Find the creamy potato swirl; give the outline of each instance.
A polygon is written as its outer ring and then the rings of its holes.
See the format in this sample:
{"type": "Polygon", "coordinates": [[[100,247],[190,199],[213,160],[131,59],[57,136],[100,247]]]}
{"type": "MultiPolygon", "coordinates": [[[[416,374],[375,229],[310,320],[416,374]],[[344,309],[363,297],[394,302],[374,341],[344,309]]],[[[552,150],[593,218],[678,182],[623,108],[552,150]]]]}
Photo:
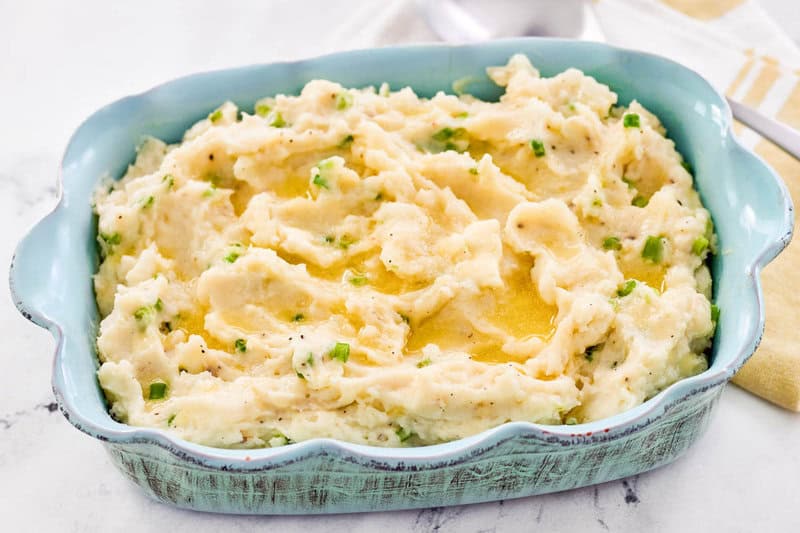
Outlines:
{"type": "Polygon", "coordinates": [[[634,407],[676,381],[703,371],[716,316],[710,301],[711,278],[705,261],[715,244],[711,221],[693,187],[692,177],[658,119],[635,101],[623,108],[610,88],[574,69],[544,79],[523,55],[487,72],[506,91],[497,103],[441,93],[427,100],[408,89],[347,89],[331,81],[311,80],[297,97],[280,95],[259,101],[252,115],[227,102],[191,128],[178,145],[147,138],[124,177],[98,190],[95,200],[102,260],[94,281],[101,322],[97,341],[100,381],[115,417],[131,425],[164,428],[190,441],[218,447],[264,447],[323,436],[381,446],[423,445],[461,438],[512,420],[561,425],[600,419],[634,407]]]}

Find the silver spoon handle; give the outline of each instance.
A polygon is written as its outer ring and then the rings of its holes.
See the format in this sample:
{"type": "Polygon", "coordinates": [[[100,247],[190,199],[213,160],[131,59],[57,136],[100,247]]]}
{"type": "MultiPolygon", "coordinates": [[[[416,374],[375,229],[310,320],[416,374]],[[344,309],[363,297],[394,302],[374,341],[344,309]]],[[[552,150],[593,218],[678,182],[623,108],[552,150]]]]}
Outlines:
{"type": "Polygon", "coordinates": [[[729,98],[726,98],[730,106],[734,117],[741,122],[764,137],[768,139],[794,157],[800,160],[800,132],[790,127],[768,117],[754,109],[729,98]]]}

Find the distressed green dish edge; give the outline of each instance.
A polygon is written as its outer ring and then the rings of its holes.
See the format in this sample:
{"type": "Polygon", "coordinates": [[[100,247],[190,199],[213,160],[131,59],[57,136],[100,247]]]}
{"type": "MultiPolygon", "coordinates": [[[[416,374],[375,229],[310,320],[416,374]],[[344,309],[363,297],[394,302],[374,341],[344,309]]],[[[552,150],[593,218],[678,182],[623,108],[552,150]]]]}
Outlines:
{"type": "Polygon", "coordinates": [[[697,74],[664,58],[596,43],[530,38],[461,46],[429,45],[346,52],[304,61],[251,66],[185,77],[105,106],[80,126],[71,140],[62,162],[60,198],[56,207],[19,244],[9,274],[14,303],[25,317],[52,332],[57,341],[52,385],[61,410],[75,427],[105,443],[116,465],[150,495],[182,507],[208,511],[265,514],[337,512],[396,509],[468,503],[556,491],[606,481],[648,470],[677,458],[702,432],[723,386],[754,351],[764,330],[764,310],[758,274],[791,240],[793,209],[784,184],[762,160],[736,142],[731,129],[731,114],[723,98],[697,74]],[[281,91],[291,92],[313,77],[325,77],[356,86],[390,80],[394,88],[406,83],[426,95],[468,75],[476,78],[475,92],[491,96],[492,90],[481,77],[484,66],[501,64],[514,52],[526,53],[547,76],[573,65],[607,83],[625,99],[635,95],[662,119],[697,172],[697,186],[717,225],[722,252],[713,259],[716,298],[723,310],[709,371],[674,384],[640,406],[611,418],[577,426],[545,426],[523,422],[509,423],[465,439],[430,447],[385,449],[320,438],[279,448],[255,450],[221,450],[189,443],[160,430],[122,425],[109,417],[93,372],[96,365],[93,344],[97,315],[89,278],[96,265],[93,226],[88,207],[90,191],[104,171],[117,177],[130,159],[137,135],[147,132],[170,139],[228,97],[247,107],[256,97],[281,91]],[[487,461],[497,469],[485,468],[477,481],[471,472],[487,461]],[[542,478],[542,470],[559,474],[542,478]],[[526,457],[521,464],[512,457],[526,457]]]}

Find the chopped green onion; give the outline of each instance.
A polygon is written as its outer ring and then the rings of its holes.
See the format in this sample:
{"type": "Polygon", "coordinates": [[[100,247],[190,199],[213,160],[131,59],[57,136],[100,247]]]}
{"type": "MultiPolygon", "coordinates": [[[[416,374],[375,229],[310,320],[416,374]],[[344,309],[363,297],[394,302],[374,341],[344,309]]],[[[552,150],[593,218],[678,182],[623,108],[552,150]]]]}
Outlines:
{"type": "MultiPolygon", "coordinates": [[[[280,446],[290,444],[294,442],[289,438],[282,433],[277,430],[272,437],[268,439],[264,437],[264,440],[268,440],[271,443],[270,446],[280,446]],[[282,440],[283,442],[279,444],[273,441],[280,441],[282,440]]],[[[305,379],[302,375],[298,373],[298,378],[305,379]]]]}
{"type": "Polygon", "coordinates": [[[354,137],[351,133],[350,135],[348,135],[339,143],[338,148],[345,148],[349,146],[353,143],[354,139],[354,137]]]}
{"type": "Polygon", "coordinates": [[[176,418],[176,414],[171,414],[173,415],[170,415],[167,421],[167,425],[171,427],[175,418],[176,418]]]}
{"type": "Polygon", "coordinates": [[[174,176],[170,174],[166,174],[162,179],[162,183],[166,184],[167,189],[171,189],[173,187],[174,183],[174,176]]]}
{"type": "Polygon", "coordinates": [[[631,279],[632,280],[628,280],[619,287],[616,294],[620,297],[624,297],[632,293],[636,286],[636,281],[631,279]]]}
{"type": "Polygon", "coordinates": [[[340,249],[347,249],[351,245],[357,242],[357,240],[348,235],[346,234],[339,238],[337,245],[340,249]]]}
{"type": "Polygon", "coordinates": [[[301,373],[300,372],[296,372],[296,374],[299,379],[306,380],[305,376],[301,373]]]}
{"type": "Polygon", "coordinates": [[[325,243],[330,244],[334,243],[335,239],[336,238],[330,235],[327,235],[323,237],[323,239],[325,243]]]}
{"type": "Polygon", "coordinates": [[[161,312],[163,309],[163,303],[161,299],[159,297],[153,306],[156,311],[161,312]]]}
{"type": "Polygon", "coordinates": [[[529,143],[534,154],[537,158],[542,157],[546,154],[544,144],[541,140],[533,139],[529,143]]]}
{"type": "Polygon", "coordinates": [[[479,171],[478,171],[477,167],[473,167],[469,169],[469,173],[474,175],[478,175],[479,171]]]}
{"type": "Polygon", "coordinates": [[[695,239],[692,245],[692,253],[698,256],[702,256],[704,252],[708,249],[709,244],[709,240],[702,236],[695,239]]]}
{"type": "Polygon", "coordinates": [[[619,238],[615,236],[610,236],[605,238],[602,245],[605,250],[621,250],[622,246],[619,238]]]}
{"type": "Polygon", "coordinates": [[[641,257],[654,263],[658,263],[662,260],[663,252],[663,238],[659,236],[648,236],[648,237],[642,250],[641,257]]]}
{"type": "Polygon", "coordinates": [[[223,258],[226,262],[230,263],[234,263],[240,256],[240,254],[236,252],[231,252],[223,258]]]}
{"type": "Polygon", "coordinates": [[[376,201],[381,201],[383,200],[383,196],[382,192],[378,192],[374,199],[376,201]]]}
{"type": "Polygon", "coordinates": [[[245,353],[247,350],[247,341],[244,339],[235,339],[234,345],[235,351],[236,351],[240,353],[245,353]]]}
{"type": "Polygon", "coordinates": [[[202,196],[205,198],[211,197],[216,189],[216,185],[212,183],[210,187],[206,190],[203,192],[202,196]]]}
{"type": "Polygon", "coordinates": [[[632,203],[632,205],[637,207],[642,208],[648,205],[649,202],[647,198],[641,195],[637,195],[633,198],[632,203]]]}
{"type": "Polygon", "coordinates": [[[395,432],[401,442],[405,442],[407,440],[412,436],[412,432],[402,427],[399,427],[395,432]]]}
{"type": "Polygon", "coordinates": [[[112,234],[106,234],[100,233],[100,237],[107,245],[112,246],[117,245],[121,243],[121,235],[116,232],[112,234]]]}
{"type": "Polygon", "coordinates": [[[361,286],[365,285],[368,281],[368,278],[364,275],[359,274],[352,277],[349,280],[350,283],[355,286],[361,286]]]}
{"type": "Polygon", "coordinates": [[[469,144],[465,128],[455,128],[445,127],[431,135],[431,142],[426,146],[420,146],[419,148],[436,153],[444,151],[453,151],[462,152],[466,150],[469,144]]]}
{"type": "Polygon", "coordinates": [[[628,178],[624,176],[622,176],[621,180],[627,185],[629,189],[633,189],[635,187],[633,181],[628,178]]]}
{"type": "Polygon", "coordinates": [[[149,207],[153,205],[154,201],[154,196],[148,196],[142,203],[141,208],[144,209],[149,207]]]}
{"type": "Polygon", "coordinates": [[[155,314],[155,310],[150,306],[144,306],[135,310],[133,315],[135,320],[141,325],[145,326],[150,323],[155,314]]]}
{"type": "Polygon", "coordinates": [[[314,357],[312,352],[308,352],[307,356],[306,363],[308,366],[313,366],[314,364],[314,357]]]}
{"type": "Polygon", "coordinates": [[[625,128],[640,128],[640,118],[638,114],[630,113],[623,116],[623,124],[625,128]]]}
{"type": "Polygon", "coordinates": [[[342,362],[342,363],[346,363],[349,357],[350,351],[350,345],[347,343],[337,342],[334,346],[330,353],[330,358],[338,360],[342,362]]]}
{"type": "Polygon", "coordinates": [[[455,115],[454,117],[457,118],[463,119],[468,117],[469,115],[469,113],[465,111],[466,112],[462,112],[455,115]]]}
{"type": "Polygon", "coordinates": [[[326,179],[322,178],[321,174],[316,174],[313,178],[312,183],[317,186],[325,189],[329,189],[329,185],[326,179]]]}
{"type": "Polygon", "coordinates": [[[268,115],[271,110],[272,109],[270,105],[262,103],[255,105],[255,112],[258,116],[265,117],[268,115]]]}
{"type": "Polygon", "coordinates": [[[568,425],[577,425],[578,423],[577,419],[574,417],[569,417],[565,420],[565,424],[568,425]]]}
{"type": "Polygon", "coordinates": [[[432,363],[430,359],[428,358],[426,358],[420,361],[416,364],[417,368],[423,368],[430,365],[432,363]]]}
{"type": "Polygon", "coordinates": [[[208,115],[208,119],[213,123],[217,121],[222,118],[222,111],[221,109],[217,109],[208,115]]]}
{"type": "Polygon", "coordinates": [[[465,130],[462,128],[453,129],[448,127],[445,127],[432,135],[432,139],[438,141],[443,142],[465,133],[465,130]]]}
{"type": "Polygon", "coordinates": [[[293,322],[299,322],[304,320],[305,318],[304,314],[302,313],[298,313],[294,315],[292,319],[293,322]]]}
{"type": "Polygon", "coordinates": [[[351,94],[347,92],[340,92],[336,97],[336,109],[341,111],[351,107],[353,102],[353,98],[351,94]]]}
{"type": "Polygon", "coordinates": [[[270,126],[278,128],[282,128],[282,127],[286,126],[286,123],[280,112],[275,112],[274,117],[271,123],[270,122],[270,126]]]}
{"type": "Polygon", "coordinates": [[[410,318],[409,316],[402,313],[399,314],[401,318],[406,324],[410,324],[410,318]]]}
{"type": "Polygon", "coordinates": [[[710,307],[711,317],[712,322],[717,323],[719,322],[720,314],[720,309],[716,304],[712,303],[710,307]]]}
{"type": "Polygon", "coordinates": [[[152,400],[162,399],[166,396],[167,388],[167,384],[161,381],[157,381],[150,384],[149,389],[149,399],[152,400]]]}
{"type": "Polygon", "coordinates": [[[603,205],[602,199],[598,198],[596,198],[592,201],[592,205],[596,207],[599,207],[603,205]]]}

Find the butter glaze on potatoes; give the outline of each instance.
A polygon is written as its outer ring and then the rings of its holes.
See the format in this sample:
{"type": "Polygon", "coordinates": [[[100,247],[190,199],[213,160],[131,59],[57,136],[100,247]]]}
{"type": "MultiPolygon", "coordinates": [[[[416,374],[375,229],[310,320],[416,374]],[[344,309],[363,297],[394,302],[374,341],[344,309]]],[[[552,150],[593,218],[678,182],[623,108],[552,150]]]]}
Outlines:
{"type": "Polygon", "coordinates": [[[328,81],[311,81],[297,97],[278,96],[260,101],[251,116],[227,102],[189,130],[179,145],[146,139],[124,178],[98,191],[95,200],[102,261],[94,282],[102,321],[96,346],[102,363],[98,375],[115,417],[131,425],[164,428],[190,441],[220,447],[264,447],[322,436],[381,446],[423,445],[461,438],[511,420],[558,424],[600,419],[634,407],[677,380],[703,371],[714,327],[710,300],[711,278],[704,261],[715,245],[710,219],[692,186],[692,177],[655,116],[634,101],[624,109],[609,88],[575,70],[542,79],[524,56],[513,56],[507,66],[489,68],[489,76],[507,91],[498,103],[442,94],[422,100],[409,89],[347,89],[328,81]]]}

